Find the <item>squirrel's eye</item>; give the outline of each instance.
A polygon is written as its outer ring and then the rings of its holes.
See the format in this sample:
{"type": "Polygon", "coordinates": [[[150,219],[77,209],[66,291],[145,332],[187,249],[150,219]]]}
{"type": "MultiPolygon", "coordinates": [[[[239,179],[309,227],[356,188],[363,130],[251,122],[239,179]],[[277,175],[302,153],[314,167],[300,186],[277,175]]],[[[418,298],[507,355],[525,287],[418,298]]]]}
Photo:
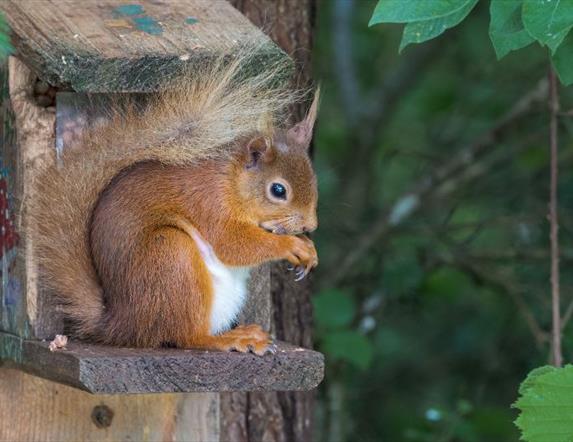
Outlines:
{"type": "Polygon", "coordinates": [[[279,183],[276,183],[276,182],[271,184],[271,186],[270,190],[272,195],[277,198],[282,199],[286,199],[286,194],[287,192],[285,186],[279,183]]]}

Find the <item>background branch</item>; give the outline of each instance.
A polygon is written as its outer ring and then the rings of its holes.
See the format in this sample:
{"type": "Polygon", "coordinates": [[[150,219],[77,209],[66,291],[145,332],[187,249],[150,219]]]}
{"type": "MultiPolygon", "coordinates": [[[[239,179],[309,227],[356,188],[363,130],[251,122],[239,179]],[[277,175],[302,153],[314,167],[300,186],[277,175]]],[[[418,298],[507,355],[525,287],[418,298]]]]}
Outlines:
{"type": "Polygon", "coordinates": [[[552,309],[552,352],[553,364],[558,367],[562,366],[562,359],[561,336],[562,331],[560,313],[559,263],[558,223],[557,200],[558,172],[558,132],[557,123],[559,111],[559,102],[557,81],[555,72],[550,67],[549,76],[549,99],[550,121],[550,149],[551,153],[550,170],[550,199],[549,208],[550,230],[551,256],[551,287],[552,309]]]}

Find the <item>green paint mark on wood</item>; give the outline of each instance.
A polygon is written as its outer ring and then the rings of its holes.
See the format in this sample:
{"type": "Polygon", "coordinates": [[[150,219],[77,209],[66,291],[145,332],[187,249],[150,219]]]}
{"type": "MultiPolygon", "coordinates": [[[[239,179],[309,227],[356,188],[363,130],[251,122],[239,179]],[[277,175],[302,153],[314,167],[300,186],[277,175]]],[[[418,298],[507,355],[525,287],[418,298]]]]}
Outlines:
{"type": "Polygon", "coordinates": [[[128,4],[126,5],[122,5],[114,9],[113,13],[115,17],[122,17],[127,16],[138,30],[145,32],[152,35],[160,35],[163,33],[163,29],[159,22],[151,17],[144,14],[144,9],[141,5],[135,4],[128,4]]]}
{"type": "Polygon", "coordinates": [[[141,17],[137,17],[132,19],[137,29],[152,35],[160,35],[163,33],[163,29],[161,25],[154,19],[148,16],[141,17]]]}
{"type": "Polygon", "coordinates": [[[0,360],[9,360],[18,363],[22,363],[22,345],[23,341],[20,337],[7,333],[0,332],[0,360]]]}
{"type": "Polygon", "coordinates": [[[196,17],[192,17],[190,16],[185,20],[185,24],[186,23],[191,25],[199,22],[199,21],[196,17]]]}
{"type": "Polygon", "coordinates": [[[130,16],[142,14],[144,13],[144,10],[142,6],[137,4],[125,4],[127,5],[122,5],[114,9],[114,13],[121,16],[130,16]]]}

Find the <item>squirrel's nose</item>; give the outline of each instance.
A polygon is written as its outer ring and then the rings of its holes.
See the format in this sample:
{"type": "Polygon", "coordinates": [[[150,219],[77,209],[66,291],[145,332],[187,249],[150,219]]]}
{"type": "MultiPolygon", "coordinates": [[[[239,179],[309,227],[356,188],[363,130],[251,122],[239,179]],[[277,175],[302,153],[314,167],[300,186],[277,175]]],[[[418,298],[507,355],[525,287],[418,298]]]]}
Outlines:
{"type": "Polygon", "coordinates": [[[303,233],[309,233],[315,231],[317,227],[317,223],[311,223],[313,224],[308,224],[304,226],[303,227],[303,233]]]}

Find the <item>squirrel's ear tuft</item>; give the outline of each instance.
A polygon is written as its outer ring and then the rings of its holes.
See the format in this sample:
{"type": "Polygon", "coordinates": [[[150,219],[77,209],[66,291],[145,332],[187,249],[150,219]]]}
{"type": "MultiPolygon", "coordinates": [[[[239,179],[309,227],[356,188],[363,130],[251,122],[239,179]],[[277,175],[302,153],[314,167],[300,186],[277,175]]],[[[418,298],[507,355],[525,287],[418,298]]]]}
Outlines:
{"type": "Polygon", "coordinates": [[[274,158],[274,154],[272,148],[271,142],[269,138],[261,136],[257,137],[248,142],[247,147],[248,155],[247,168],[257,167],[260,163],[266,163],[270,162],[274,158]]]}
{"type": "Polygon", "coordinates": [[[304,120],[294,125],[287,133],[287,140],[291,143],[301,146],[308,150],[308,148],[312,139],[313,130],[317,115],[318,107],[320,96],[320,87],[316,90],[312,104],[304,120]]]}

